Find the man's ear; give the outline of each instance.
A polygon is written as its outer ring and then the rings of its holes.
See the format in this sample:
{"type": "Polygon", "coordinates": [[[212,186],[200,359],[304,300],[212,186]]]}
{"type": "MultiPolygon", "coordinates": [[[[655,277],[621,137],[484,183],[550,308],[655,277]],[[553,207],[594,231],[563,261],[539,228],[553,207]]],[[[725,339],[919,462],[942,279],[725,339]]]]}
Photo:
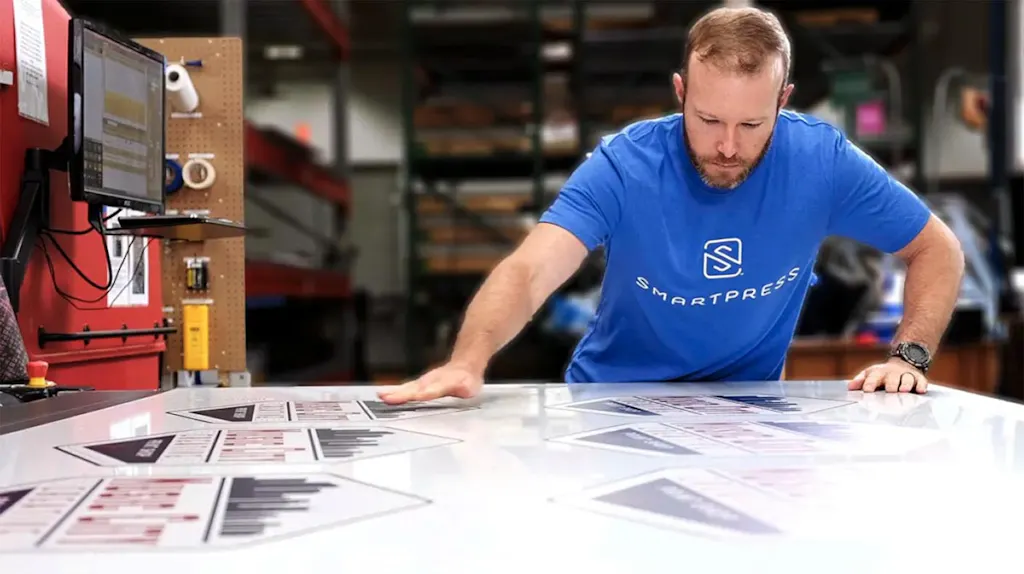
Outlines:
{"type": "Polygon", "coordinates": [[[780,110],[786,107],[786,106],[794,88],[794,84],[788,84],[783,90],[780,98],[779,105],[780,110]]]}
{"type": "Polygon", "coordinates": [[[685,97],[685,83],[680,73],[674,73],[672,78],[674,91],[678,102],[681,106],[683,104],[685,97]]]}

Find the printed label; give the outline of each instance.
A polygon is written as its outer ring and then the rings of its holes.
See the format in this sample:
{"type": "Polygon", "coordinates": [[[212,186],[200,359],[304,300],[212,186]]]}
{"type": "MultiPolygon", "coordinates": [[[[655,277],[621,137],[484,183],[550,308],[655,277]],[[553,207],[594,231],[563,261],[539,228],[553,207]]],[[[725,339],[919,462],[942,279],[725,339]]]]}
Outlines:
{"type": "Polygon", "coordinates": [[[193,430],[115,441],[59,446],[59,450],[84,461],[100,466],[119,466],[125,464],[146,464],[170,466],[253,464],[296,464],[359,459],[400,453],[460,442],[456,439],[385,427],[301,428],[280,428],[251,427],[220,430],[193,430]]]}
{"type": "Polygon", "coordinates": [[[362,423],[383,420],[397,420],[430,415],[460,412],[477,408],[439,405],[390,405],[377,401],[364,400],[330,401],[295,401],[269,400],[259,402],[203,409],[176,411],[168,413],[185,418],[213,424],[233,423],[254,424],[322,423],[362,423]]]}
{"type": "Polygon", "coordinates": [[[60,480],[0,492],[0,551],[83,551],[219,547],[262,541],[366,518],[386,512],[415,508],[428,502],[422,499],[329,474],[299,475],[274,475],[264,476],[189,476],[90,478],[60,480]]]}
{"type": "Polygon", "coordinates": [[[812,413],[853,404],[853,401],[785,396],[753,395],[722,396],[712,395],[694,395],[690,396],[637,396],[594,399],[570,403],[552,408],[594,413],[644,417],[684,415],[711,416],[792,415],[812,413]]]}

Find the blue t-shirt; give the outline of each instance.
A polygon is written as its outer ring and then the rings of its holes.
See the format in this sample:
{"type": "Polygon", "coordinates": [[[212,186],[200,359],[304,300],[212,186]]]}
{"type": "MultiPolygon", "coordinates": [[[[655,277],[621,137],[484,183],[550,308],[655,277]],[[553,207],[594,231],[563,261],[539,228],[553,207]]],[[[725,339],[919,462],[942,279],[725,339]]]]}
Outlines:
{"type": "Polygon", "coordinates": [[[786,110],[780,114],[768,152],[746,181],[733,190],[716,190],[703,183],[685,151],[682,114],[635,123],[603,139],[591,156],[577,168],[540,221],[566,228],[591,249],[605,247],[606,267],[600,302],[593,320],[573,354],[565,375],[567,382],[730,381],[778,380],[808,289],[819,245],[828,235],[845,236],[889,253],[903,248],[922,230],[931,213],[922,201],[828,123],[786,110]]]}

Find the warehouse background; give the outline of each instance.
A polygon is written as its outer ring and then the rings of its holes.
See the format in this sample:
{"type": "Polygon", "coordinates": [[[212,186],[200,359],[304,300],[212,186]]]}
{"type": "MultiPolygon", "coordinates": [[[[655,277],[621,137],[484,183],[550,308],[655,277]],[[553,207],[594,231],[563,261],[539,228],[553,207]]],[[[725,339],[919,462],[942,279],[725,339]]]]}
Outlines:
{"type": "MultiPolygon", "coordinates": [[[[298,160],[322,167],[333,181],[297,184],[252,164],[246,193],[247,263],[249,366],[255,380],[288,383],[389,382],[409,376],[443,358],[466,301],[489,268],[516,243],[596,138],[634,120],[674,111],[669,75],[679,66],[686,26],[716,2],[481,1],[475,2],[400,1],[218,0],[131,3],[103,0],[67,0],[70,11],[105,21],[135,36],[240,35],[247,44],[246,116],[255,135],[290,149],[298,160]]],[[[1021,24],[1018,3],[967,0],[806,2],[796,0],[755,3],[779,11],[794,39],[796,92],[792,107],[838,124],[896,175],[929,198],[952,194],[996,222],[1000,248],[990,249],[988,226],[965,231],[981,248],[972,261],[984,279],[1012,277],[1014,241],[1021,242],[1020,163],[1012,149],[1020,99],[1015,92],[1021,24]],[[992,103],[1008,102],[1009,117],[977,120],[975,96],[992,103]],[[992,163],[993,144],[1004,147],[1008,161],[992,163]]],[[[876,355],[887,328],[878,311],[898,321],[898,309],[884,306],[893,281],[876,254],[855,253],[868,278],[827,281],[812,299],[789,365],[791,378],[842,376],[876,355]],[[846,316],[823,318],[823,300],[847,309],[846,316]]],[[[965,301],[938,376],[985,391],[1020,396],[1020,310],[1008,280],[987,289],[982,279],[978,299],[965,301]],[[1001,302],[993,311],[984,303],[993,296],[1001,302]]],[[[491,374],[498,379],[558,379],[601,279],[600,254],[556,296],[524,335],[498,358],[491,374]]],[[[823,266],[850,247],[839,244],[821,258],[823,266]]]]}

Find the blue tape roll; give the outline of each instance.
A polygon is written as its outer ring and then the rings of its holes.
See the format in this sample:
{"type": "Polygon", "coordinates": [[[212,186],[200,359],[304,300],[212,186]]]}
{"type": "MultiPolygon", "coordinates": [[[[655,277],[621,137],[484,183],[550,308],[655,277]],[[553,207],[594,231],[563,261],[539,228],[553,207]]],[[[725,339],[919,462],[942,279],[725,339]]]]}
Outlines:
{"type": "Polygon", "coordinates": [[[170,159],[165,159],[165,169],[170,171],[170,177],[165,186],[165,193],[168,195],[172,194],[178,191],[184,186],[183,169],[181,165],[177,161],[170,159]]]}

